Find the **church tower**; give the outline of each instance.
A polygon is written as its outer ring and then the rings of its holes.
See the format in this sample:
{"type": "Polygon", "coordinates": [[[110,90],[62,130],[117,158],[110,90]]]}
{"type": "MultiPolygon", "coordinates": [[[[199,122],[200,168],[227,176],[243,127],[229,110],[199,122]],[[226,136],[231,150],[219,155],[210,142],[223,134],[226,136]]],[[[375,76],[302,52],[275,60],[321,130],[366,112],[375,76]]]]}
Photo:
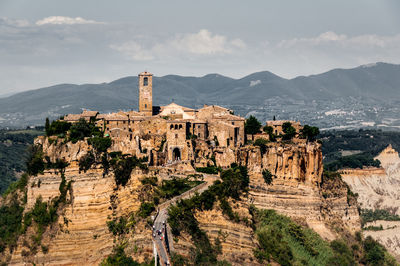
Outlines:
{"type": "Polygon", "coordinates": [[[152,74],[146,71],[139,74],[139,112],[142,113],[147,116],[151,116],[153,107],[152,104],[152,74]]]}

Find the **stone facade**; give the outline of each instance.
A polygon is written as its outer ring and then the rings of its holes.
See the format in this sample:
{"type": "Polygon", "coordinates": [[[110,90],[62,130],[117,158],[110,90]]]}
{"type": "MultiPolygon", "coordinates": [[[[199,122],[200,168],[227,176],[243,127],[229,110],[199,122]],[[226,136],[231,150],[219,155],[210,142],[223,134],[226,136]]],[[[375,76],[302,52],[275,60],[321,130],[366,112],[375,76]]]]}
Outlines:
{"type": "Polygon", "coordinates": [[[105,135],[111,137],[112,141],[111,151],[118,151],[140,157],[149,156],[152,165],[160,165],[180,161],[196,161],[196,156],[199,152],[199,146],[203,150],[202,154],[209,154],[211,150],[218,148],[227,148],[233,151],[245,145],[244,118],[234,115],[232,110],[223,107],[212,105],[197,109],[187,108],[174,103],[156,108],[152,103],[152,73],[142,71],[139,75],[139,111],[120,112],[107,114],[100,114],[95,111],[85,111],[81,114],[69,114],[63,120],[70,122],[76,122],[83,118],[88,121],[95,121],[96,125],[104,131],[105,135]]]}

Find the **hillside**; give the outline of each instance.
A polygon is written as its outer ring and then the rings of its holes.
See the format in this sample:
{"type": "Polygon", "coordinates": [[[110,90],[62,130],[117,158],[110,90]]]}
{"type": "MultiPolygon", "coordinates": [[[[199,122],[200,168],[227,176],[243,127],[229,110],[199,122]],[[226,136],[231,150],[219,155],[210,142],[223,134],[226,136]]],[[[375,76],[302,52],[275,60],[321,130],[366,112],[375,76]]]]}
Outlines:
{"type": "MultiPolygon", "coordinates": [[[[167,228],[173,265],[212,265],[218,263],[225,265],[257,265],[270,262],[285,265],[304,263],[330,265],[335,261],[346,264],[361,262],[371,265],[378,263],[389,266],[391,259],[383,248],[371,239],[362,237],[356,233],[361,227],[355,199],[338,175],[323,175],[321,147],[319,143],[298,139],[288,142],[269,142],[262,152],[259,146],[247,145],[234,151],[217,146],[210,155],[215,165],[196,169],[184,161],[159,167],[147,165],[146,159],[111,151],[117,146],[109,141],[109,152],[91,141],[97,136],[74,142],[65,137],[41,136],[35,140],[36,149],[28,164],[28,175],[23,175],[4,198],[0,211],[0,245],[1,259],[13,265],[24,263],[68,265],[74,264],[95,265],[123,265],[129,262],[136,266],[135,261],[150,264],[153,252],[153,243],[159,243],[152,235],[153,217],[160,216],[164,209],[168,211],[167,228]],[[217,174],[204,174],[211,169],[215,169],[217,174]]],[[[209,158],[199,154],[201,161],[209,158]]],[[[157,244],[157,253],[161,250],[157,244]]]]}
{"type": "MultiPolygon", "coordinates": [[[[153,87],[153,104],[158,105],[164,105],[173,101],[179,104],[190,107],[201,106],[205,103],[222,105],[233,108],[238,114],[245,115],[253,113],[262,120],[269,119],[274,115],[283,119],[290,118],[325,128],[338,126],[347,127],[360,127],[372,126],[386,128],[396,128],[400,122],[395,116],[400,100],[400,65],[379,63],[369,66],[362,66],[351,69],[336,69],[321,74],[291,79],[285,79],[266,71],[251,74],[238,80],[216,74],[211,74],[201,77],[187,77],[172,75],[154,78],[153,87]]],[[[75,85],[71,84],[63,84],[20,93],[4,98],[0,98],[0,126],[12,126],[17,127],[42,123],[46,117],[56,118],[67,113],[78,113],[84,108],[103,112],[137,109],[137,77],[126,77],[108,83],[75,85]]]]}

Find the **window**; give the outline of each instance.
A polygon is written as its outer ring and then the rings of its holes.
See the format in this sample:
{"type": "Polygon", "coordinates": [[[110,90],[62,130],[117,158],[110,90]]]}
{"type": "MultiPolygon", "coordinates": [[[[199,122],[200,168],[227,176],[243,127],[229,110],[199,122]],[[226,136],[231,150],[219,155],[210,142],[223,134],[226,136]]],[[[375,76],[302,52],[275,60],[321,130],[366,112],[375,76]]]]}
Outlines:
{"type": "Polygon", "coordinates": [[[182,125],[179,125],[179,129],[182,129],[182,125]]]}
{"type": "Polygon", "coordinates": [[[232,123],[233,126],[234,124],[234,122],[230,122],[232,123]]]}
{"type": "Polygon", "coordinates": [[[176,123],[175,125],[175,129],[178,129],[178,125],[176,123]]]}
{"type": "Polygon", "coordinates": [[[175,138],[177,139],[178,138],[178,134],[175,134],[175,138]]]}
{"type": "Polygon", "coordinates": [[[170,128],[170,129],[174,129],[172,128],[174,127],[171,123],[170,128]]]}
{"type": "Polygon", "coordinates": [[[201,137],[201,133],[198,133],[198,137],[200,138],[201,137]]]}
{"type": "Polygon", "coordinates": [[[147,104],[145,104],[145,108],[147,108],[147,104]]]}
{"type": "Polygon", "coordinates": [[[200,126],[202,125],[198,125],[198,128],[202,127],[200,126]]]}
{"type": "Polygon", "coordinates": [[[148,86],[148,77],[144,77],[143,84],[144,86],[148,86]]]}

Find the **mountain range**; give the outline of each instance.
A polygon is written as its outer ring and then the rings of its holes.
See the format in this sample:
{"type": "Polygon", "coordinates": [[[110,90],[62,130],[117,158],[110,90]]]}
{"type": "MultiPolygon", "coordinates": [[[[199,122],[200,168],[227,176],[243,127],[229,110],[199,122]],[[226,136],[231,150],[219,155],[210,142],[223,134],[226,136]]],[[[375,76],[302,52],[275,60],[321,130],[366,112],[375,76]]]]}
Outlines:
{"type": "MultiPolygon", "coordinates": [[[[287,119],[308,120],[295,113],[302,109],[307,111],[309,107],[318,108],[326,113],[333,110],[342,115],[350,111],[345,109],[354,106],[365,105],[365,110],[375,106],[379,109],[396,108],[400,100],[400,65],[384,63],[376,63],[349,69],[336,69],[320,74],[308,76],[301,76],[291,79],[285,79],[267,71],[254,73],[239,79],[235,79],[217,74],[211,74],[201,77],[190,77],[174,75],[169,75],[161,77],[153,77],[153,105],[164,105],[173,102],[190,107],[199,107],[205,104],[216,104],[233,108],[238,113],[245,116],[254,113],[262,119],[267,119],[272,111],[282,118],[287,119]],[[282,110],[270,110],[274,104],[278,104],[282,110]]],[[[137,77],[129,76],[108,83],[96,84],[62,84],[44,88],[22,92],[0,99],[0,127],[18,127],[38,124],[42,124],[46,117],[54,118],[69,113],[78,113],[83,109],[97,110],[103,112],[137,109],[138,101],[137,77]]],[[[327,127],[337,125],[336,120],[331,123],[323,124],[327,127]]],[[[377,114],[374,119],[384,119],[377,114]]],[[[320,123],[310,118],[309,122],[320,123]]],[[[372,121],[377,125],[381,121],[372,121]]]]}

